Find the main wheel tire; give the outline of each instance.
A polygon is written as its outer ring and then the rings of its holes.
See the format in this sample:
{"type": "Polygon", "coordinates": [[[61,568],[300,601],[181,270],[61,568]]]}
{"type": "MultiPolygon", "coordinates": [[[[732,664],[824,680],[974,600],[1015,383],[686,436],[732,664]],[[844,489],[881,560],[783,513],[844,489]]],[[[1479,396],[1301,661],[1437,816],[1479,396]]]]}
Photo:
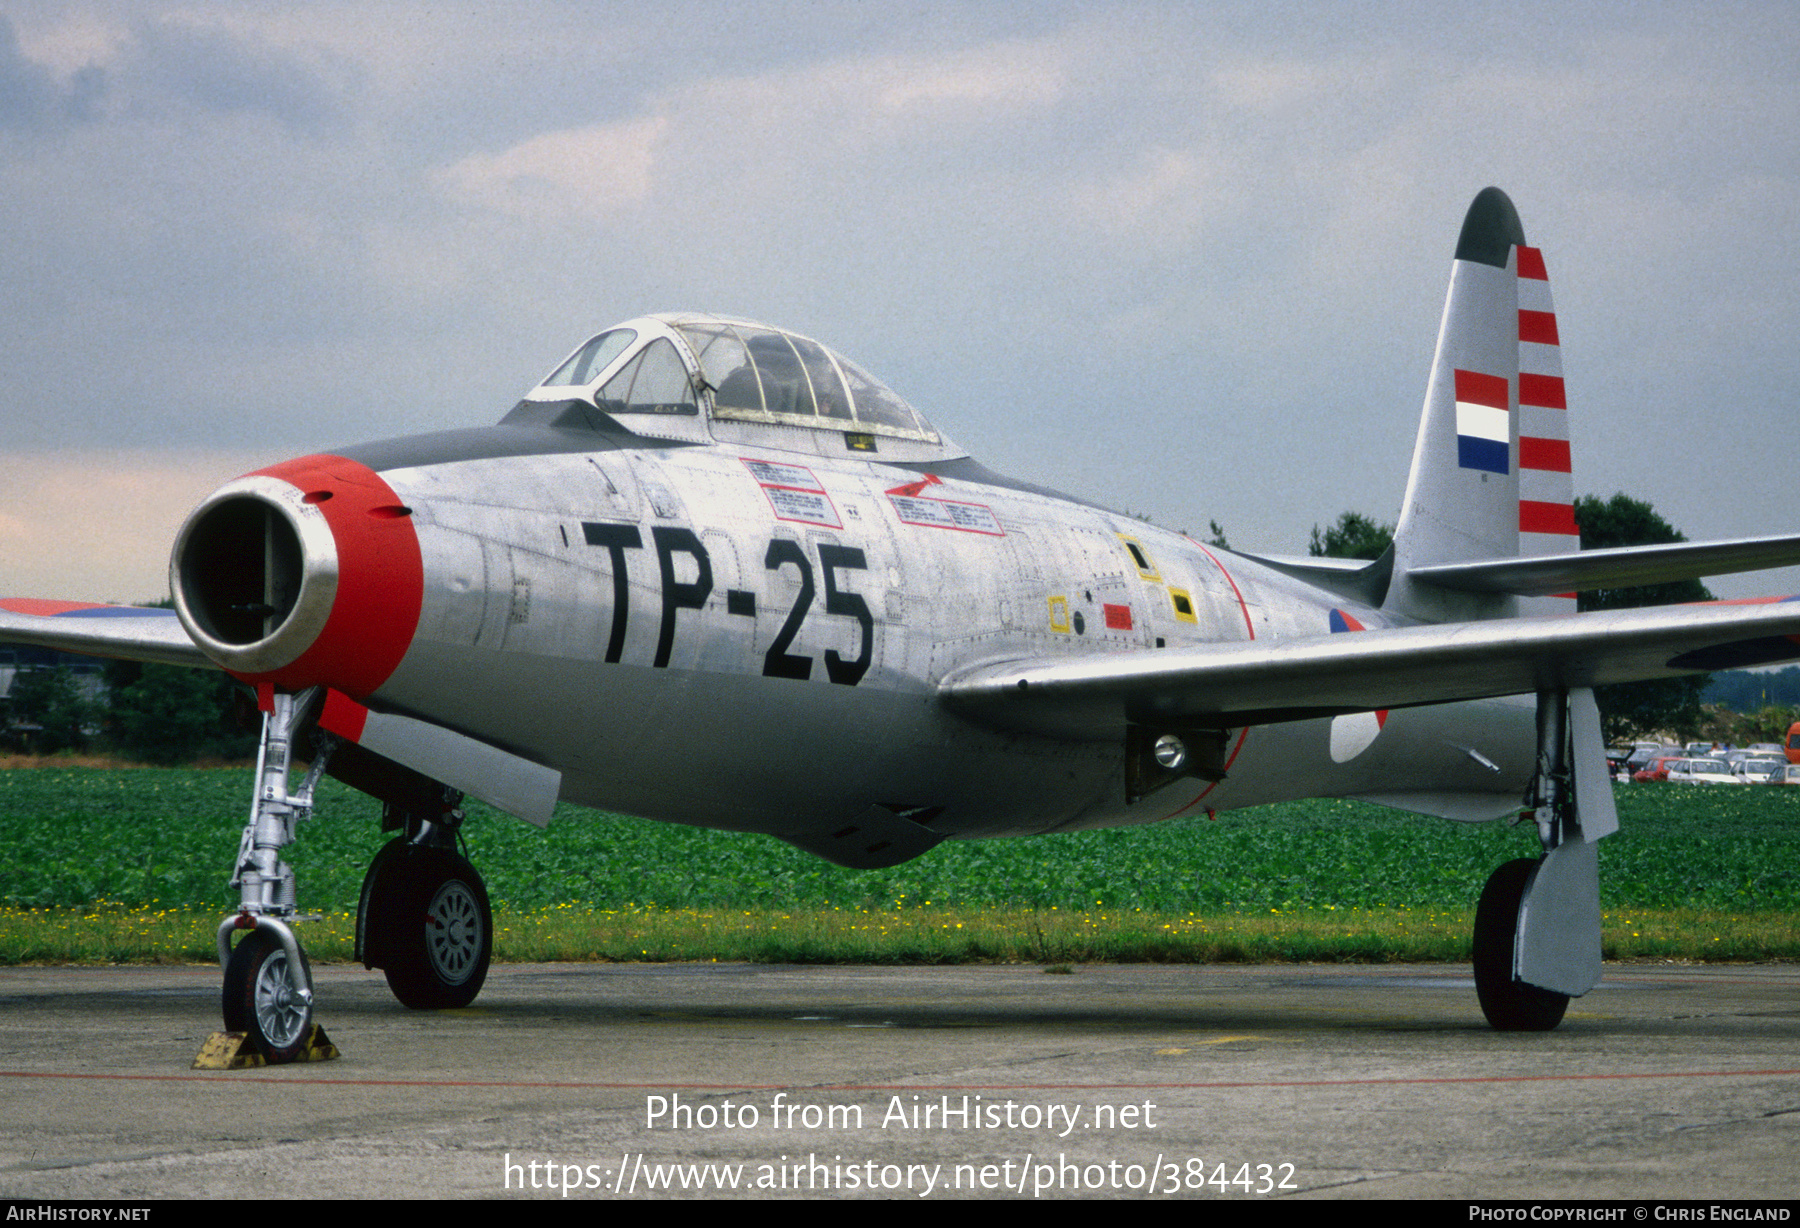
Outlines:
{"type": "Polygon", "coordinates": [[[354,957],[367,968],[384,968],[389,961],[387,941],[393,932],[394,918],[405,871],[401,868],[410,855],[419,852],[403,838],[396,838],[380,849],[368,869],[361,890],[356,924],[354,957]]]}
{"type": "Polygon", "coordinates": [[[1534,859],[1518,859],[1502,865],[1490,876],[1479,899],[1474,928],[1473,962],[1477,992],[1483,1013],[1492,1027],[1500,1031],[1546,1031],[1554,1029],[1564,1017],[1570,997],[1514,979],[1514,958],[1520,909],[1526,889],[1540,863],[1534,859]]]}
{"type": "Polygon", "coordinates": [[[480,875],[466,859],[444,849],[418,849],[412,857],[398,863],[391,914],[376,901],[374,922],[391,928],[378,940],[386,959],[384,970],[391,989],[402,1004],[415,1009],[442,1009],[466,1006],[476,998],[484,982],[491,958],[492,922],[489,899],[480,875]]]}
{"type": "MultiPolygon", "coordinates": [[[[271,1065],[293,1062],[305,1049],[313,1027],[311,1002],[295,993],[289,973],[289,958],[279,939],[267,929],[257,929],[243,938],[232,953],[225,972],[222,1003],[225,1031],[242,1032],[271,1065]]],[[[301,981],[311,990],[310,968],[303,949],[299,951],[301,981]]]]}

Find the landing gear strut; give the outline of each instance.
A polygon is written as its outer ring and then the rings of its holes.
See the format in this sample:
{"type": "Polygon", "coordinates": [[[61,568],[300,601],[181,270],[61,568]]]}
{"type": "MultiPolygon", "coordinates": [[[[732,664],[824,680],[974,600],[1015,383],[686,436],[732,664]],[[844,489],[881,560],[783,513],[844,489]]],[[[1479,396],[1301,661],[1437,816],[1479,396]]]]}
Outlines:
{"type": "Polygon", "coordinates": [[[225,968],[221,1010],[226,1031],[244,1033],[248,1042],[271,1063],[292,1062],[306,1050],[313,1034],[310,966],[289,924],[298,920],[294,872],[279,855],[294,838],[297,823],[311,815],[313,793],[333,747],[325,738],[298,790],[288,790],[292,739],[318,693],[316,688],[296,694],[267,692],[257,771],[257,793],[240,844],[232,886],[240,888],[240,910],[220,924],[217,941],[221,963],[225,968]],[[239,930],[248,931],[233,950],[230,935],[239,930]]]}

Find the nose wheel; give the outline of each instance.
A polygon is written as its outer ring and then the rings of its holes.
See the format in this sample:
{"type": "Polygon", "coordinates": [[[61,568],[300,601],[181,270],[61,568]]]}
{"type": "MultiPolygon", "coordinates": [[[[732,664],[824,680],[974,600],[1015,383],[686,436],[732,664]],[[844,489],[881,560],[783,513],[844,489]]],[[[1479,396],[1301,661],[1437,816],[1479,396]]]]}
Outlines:
{"type": "Polygon", "coordinates": [[[260,927],[246,935],[234,949],[226,969],[222,997],[222,1011],[226,1031],[241,1032],[271,1065],[295,1061],[305,1050],[312,1030],[312,998],[310,968],[304,952],[296,945],[298,977],[285,947],[273,931],[260,927]]]}

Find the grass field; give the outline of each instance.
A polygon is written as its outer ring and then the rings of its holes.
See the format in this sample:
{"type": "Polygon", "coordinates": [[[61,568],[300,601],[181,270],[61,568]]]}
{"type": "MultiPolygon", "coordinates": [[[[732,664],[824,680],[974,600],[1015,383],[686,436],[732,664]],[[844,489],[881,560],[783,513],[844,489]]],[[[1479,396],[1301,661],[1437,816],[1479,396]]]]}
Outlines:
{"type": "MultiPolygon", "coordinates": [[[[1454,825],[1351,802],[1312,801],[1138,828],[1021,840],[945,844],[917,860],[882,872],[838,869],[771,839],[657,824],[563,806],[545,833],[472,805],[466,843],[495,900],[498,958],[719,959],[903,961],[1012,960],[1465,959],[1473,903],[1487,874],[1501,862],[1538,851],[1532,826],[1454,825]]],[[[247,808],[248,774],[242,769],[178,770],[40,767],[0,772],[0,962],[210,958],[213,928],[236,899],[225,883],[247,808]]],[[[1619,789],[1622,831],[1599,846],[1609,956],[1756,960],[1800,956],[1800,790],[1642,786],[1619,789]]],[[[325,781],[316,817],[289,851],[305,906],[328,916],[305,931],[309,952],[321,960],[347,957],[362,872],[381,842],[375,802],[325,781]]]]}

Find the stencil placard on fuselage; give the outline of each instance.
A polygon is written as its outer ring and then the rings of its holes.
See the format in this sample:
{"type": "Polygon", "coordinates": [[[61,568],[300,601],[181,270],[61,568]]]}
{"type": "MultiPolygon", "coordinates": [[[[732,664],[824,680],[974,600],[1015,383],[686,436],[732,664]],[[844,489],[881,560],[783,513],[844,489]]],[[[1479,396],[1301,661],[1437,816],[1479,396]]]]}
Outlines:
{"type": "Polygon", "coordinates": [[[767,497],[778,520],[812,524],[842,529],[842,523],[830,498],[812,471],[805,466],[740,457],[767,497]]]}
{"type": "Polygon", "coordinates": [[[1004,532],[990,508],[985,505],[896,494],[889,491],[888,496],[900,521],[909,524],[1002,536],[1004,532]]]}

